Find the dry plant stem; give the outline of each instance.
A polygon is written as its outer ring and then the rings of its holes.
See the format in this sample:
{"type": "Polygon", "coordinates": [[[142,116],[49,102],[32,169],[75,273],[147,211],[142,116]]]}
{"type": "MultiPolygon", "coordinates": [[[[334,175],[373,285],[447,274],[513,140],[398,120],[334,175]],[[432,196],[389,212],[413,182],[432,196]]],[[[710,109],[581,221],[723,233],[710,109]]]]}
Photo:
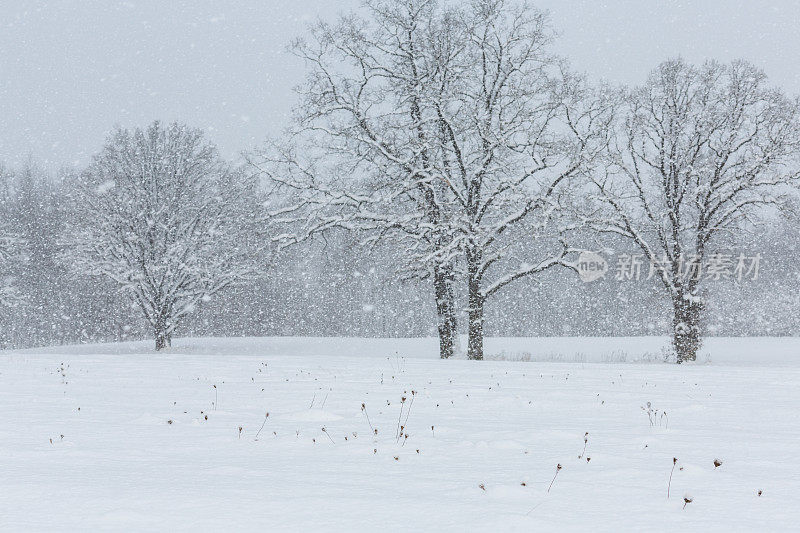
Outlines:
{"type": "Polygon", "coordinates": [[[410,415],[411,408],[413,407],[414,400],[416,395],[416,391],[412,391],[412,398],[407,411],[405,420],[403,424],[403,426],[407,428],[407,422],[410,415]]]}
{"type": "Polygon", "coordinates": [[[258,440],[258,438],[265,425],[269,415],[268,411],[265,415],[264,421],[263,421],[262,425],[256,435],[255,440],[258,440]]]}
{"type": "Polygon", "coordinates": [[[399,439],[401,423],[402,416],[404,405],[404,403],[401,403],[401,410],[398,419],[396,430],[396,438],[398,438],[399,439]]]}
{"type": "Polygon", "coordinates": [[[405,398],[404,396],[401,400],[401,409],[398,418],[397,426],[396,431],[396,440],[399,440],[401,433],[401,425],[402,416],[405,402],[405,398]]]}
{"type": "Polygon", "coordinates": [[[375,429],[371,423],[371,422],[369,417],[364,403],[362,403],[362,410],[364,413],[369,425],[371,429],[373,434],[375,433],[375,429]]]}
{"type": "Polygon", "coordinates": [[[668,485],[668,489],[667,496],[669,500],[670,495],[671,481],[674,471],[675,466],[677,462],[677,458],[674,457],[673,460],[673,467],[672,467],[669,479],[668,485]]]}
{"type": "Polygon", "coordinates": [[[556,472],[548,488],[547,492],[549,493],[555,481],[557,476],[561,469],[562,468],[560,464],[558,464],[557,467],[556,472]]]}

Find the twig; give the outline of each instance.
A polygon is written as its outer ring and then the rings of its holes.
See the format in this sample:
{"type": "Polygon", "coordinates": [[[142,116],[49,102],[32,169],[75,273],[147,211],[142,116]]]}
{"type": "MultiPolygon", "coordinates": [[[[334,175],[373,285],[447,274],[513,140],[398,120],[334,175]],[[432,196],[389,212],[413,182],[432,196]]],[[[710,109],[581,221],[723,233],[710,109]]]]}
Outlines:
{"type": "Polygon", "coordinates": [[[396,439],[399,440],[399,438],[401,431],[401,423],[404,405],[406,400],[406,396],[402,396],[404,397],[401,397],[401,410],[399,414],[398,419],[396,431],[396,439]]]}
{"type": "Polygon", "coordinates": [[[670,494],[671,480],[673,475],[674,469],[677,462],[677,458],[673,456],[673,467],[672,467],[669,479],[668,486],[668,490],[667,495],[669,500],[670,494]]]}
{"type": "Polygon", "coordinates": [[[559,462],[559,464],[557,464],[556,474],[555,474],[553,479],[550,484],[547,491],[549,493],[558,474],[562,468],[562,466],[559,462]]]}
{"type": "Polygon", "coordinates": [[[362,403],[361,409],[365,416],[371,429],[373,434],[375,433],[375,430],[370,421],[365,405],[365,403],[362,403]]]}
{"type": "Polygon", "coordinates": [[[416,393],[417,392],[413,390],[411,391],[412,397],[412,399],[409,405],[409,407],[407,411],[405,420],[403,426],[407,428],[407,422],[410,415],[410,412],[413,405],[416,393]]]}
{"type": "Polygon", "coordinates": [[[526,514],[526,516],[528,515],[543,504],[546,502],[542,501],[529,510],[526,514]]]}
{"type": "Polygon", "coordinates": [[[267,419],[269,415],[269,412],[267,412],[266,411],[264,420],[262,424],[262,425],[256,435],[255,440],[258,440],[260,433],[263,429],[263,428],[266,423],[267,419]]]}

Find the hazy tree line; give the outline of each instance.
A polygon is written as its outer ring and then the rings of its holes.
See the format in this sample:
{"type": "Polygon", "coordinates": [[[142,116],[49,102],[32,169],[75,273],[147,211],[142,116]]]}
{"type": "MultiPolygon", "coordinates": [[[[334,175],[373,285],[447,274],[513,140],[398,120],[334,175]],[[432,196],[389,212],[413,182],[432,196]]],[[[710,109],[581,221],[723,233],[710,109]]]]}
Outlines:
{"type": "MultiPolygon", "coordinates": [[[[304,248],[290,249],[266,268],[263,277],[252,279],[220,293],[187,318],[178,329],[178,335],[281,335],[428,336],[436,334],[436,315],[428,283],[413,280],[400,282],[395,272],[402,259],[385,249],[365,254],[354,238],[338,233],[304,248]]],[[[70,271],[59,259],[68,222],[64,206],[68,183],[64,174],[50,175],[32,166],[12,172],[7,167],[2,174],[7,194],[2,205],[4,220],[19,230],[34,227],[26,222],[48,221],[49,229],[23,244],[23,257],[31,257],[34,242],[44,260],[31,261],[22,259],[4,267],[4,276],[13,278],[17,296],[15,307],[3,307],[0,313],[0,340],[5,348],[67,343],[133,340],[152,336],[141,316],[124,293],[105,279],[70,271]]],[[[487,306],[487,335],[514,336],[605,335],[667,335],[670,330],[669,308],[652,281],[615,281],[612,269],[603,280],[585,284],[572,272],[551,272],[546,279],[524,281],[515,291],[487,306]]],[[[800,242],[793,222],[780,220],[743,237],[743,243],[731,247],[764,254],[760,279],[739,283],[729,280],[711,285],[714,295],[706,324],[709,335],[800,335],[800,294],[796,291],[799,273],[800,242]]]]}
{"type": "Polygon", "coordinates": [[[550,50],[555,34],[546,15],[530,6],[499,0],[478,0],[466,6],[443,5],[431,0],[368,1],[361,12],[316,25],[291,48],[309,68],[289,132],[236,164],[222,159],[199,131],[176,123],[113,132],[88,168],[47,176],[34,164],[0,173],[0,342],[11,346],[154,337],[158,349],[169,346],[172,335],[286,335],[439,336],[442,358],[458,351],[458,333],[467,334],[467,357],[482,360],[484,335],[670,335],[678,361],[695,359],[703,334],[795,334],[798,278],[795,204],[800,132],[798,101],[771,87],[763,73],[748,63],[690,65],[678,58],[655,67],[641,87],[625,88],[590,83],[550,50]],[[604,279],[581,283],[582,250],[603,251],[610,261],[604,279]],[[637,257],[642,275],[614,262],[621,257],[637,257]],[[746,280],[734,273],[750,257],[746,280]]]}

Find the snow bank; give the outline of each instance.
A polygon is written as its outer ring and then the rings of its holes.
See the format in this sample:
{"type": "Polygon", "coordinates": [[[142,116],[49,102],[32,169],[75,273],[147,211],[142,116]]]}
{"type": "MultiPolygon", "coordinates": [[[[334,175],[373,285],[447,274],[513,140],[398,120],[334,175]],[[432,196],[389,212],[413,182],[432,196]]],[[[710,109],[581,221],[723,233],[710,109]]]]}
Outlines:
{"type": "MultiPolygon", "coordinates": [[[[332,337],[272,337],[244,338],[196,338],[176,339],[169,353],[203,355],[284,355],[307,356],[337,355],[351,357],[397,357],[434,359],[438,357],[438,340],[434,338],[354,338],[332,337]]],[[[487,359],[499,360],[549,362],[610,363],[632,363],[663,362],[668,351],[670,340],[666,337],[542,337],[534,338],[490,337],[485,340],[487,359]]],[[[709,364],[771,366],[783,366],[800,364],[800,338],[786,337],[714,337],[706,339],[697,364],[709,364]]],[[[81,345],[29,349],[5,353],[50,354],[118,355],[154,353],[152,341],[81,345]]],[[[466,347],[466,338],[461,338],[461,345],[466,347]]]]}

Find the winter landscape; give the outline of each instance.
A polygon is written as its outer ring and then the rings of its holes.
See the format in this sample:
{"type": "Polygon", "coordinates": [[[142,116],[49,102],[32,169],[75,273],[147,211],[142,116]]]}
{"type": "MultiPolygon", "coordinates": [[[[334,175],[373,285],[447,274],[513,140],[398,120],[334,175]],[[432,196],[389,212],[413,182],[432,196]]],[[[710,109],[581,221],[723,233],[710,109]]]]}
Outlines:
{"type": "Polygon", "coordinates": [[[791,2],[610,2],[394,0],[77,3],[41,1],[0,6],[0,531],[793,531],[800,521],[797,407],[800,403],[800,75],[793,52],[800,44],[800,7],[791,2]]]}
{"type": "Polygon", "coordinates": [[[668,339],[488,339],[487,349],[506,353],[508,361],[437,361],[434,339],[269,338],[265,339],[180,339],[168,354],[156,354],[146,343],[77,346],[6,353],[0,363],[4,420],[0,430],[0,457],[6,489],[0,496],[4,530],[185,530],[366,531],[696,530],[700,531],[793,530],[797,522],[796,393],[800,372],[796,362],[800,341],[781,339],[715,339],[709,342],[712,362],[684,367],[652,361],[636,362],[668,339]]]}

